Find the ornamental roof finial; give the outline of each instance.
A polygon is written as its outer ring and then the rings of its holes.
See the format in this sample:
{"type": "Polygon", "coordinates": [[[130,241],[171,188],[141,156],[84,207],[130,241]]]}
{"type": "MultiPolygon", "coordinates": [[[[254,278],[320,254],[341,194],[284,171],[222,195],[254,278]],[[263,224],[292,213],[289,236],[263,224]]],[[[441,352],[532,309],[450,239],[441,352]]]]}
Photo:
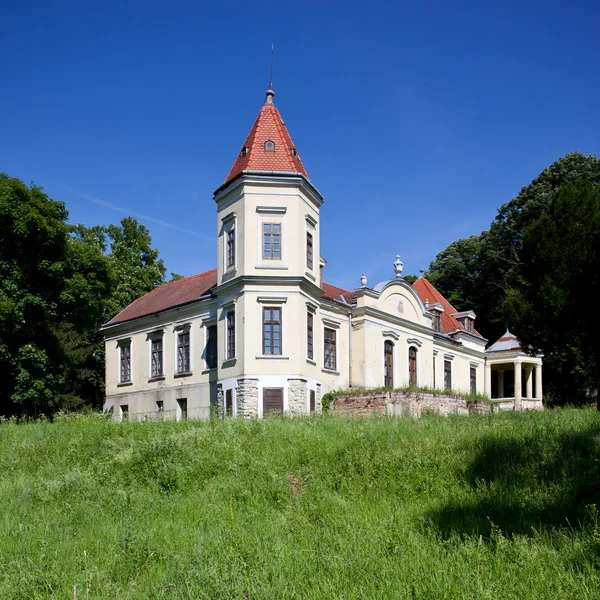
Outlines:
{"type": "Polygon", "coordinates": [[[266,97],[265,104],[273,104],[273,98],[275,94],[274,93],[272,85],[273,75],[274,48],[274,44],[272,44],[271,66],[270,71],[270,78],[269,87],[266,93],[266,97]]]}
{"type": "Polygon", "coordinates": [[[400,278],[403,268],[403,264],[401,260],[400,259],[400,255],[396,255],[396,260],[393,264],[395,274],[396,278],[400,278]]]}

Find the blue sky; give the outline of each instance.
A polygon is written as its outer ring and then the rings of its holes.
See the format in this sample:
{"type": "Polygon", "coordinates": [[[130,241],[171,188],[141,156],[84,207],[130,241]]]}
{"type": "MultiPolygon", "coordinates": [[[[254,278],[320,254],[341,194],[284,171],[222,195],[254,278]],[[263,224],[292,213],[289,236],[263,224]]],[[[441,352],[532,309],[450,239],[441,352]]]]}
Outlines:
{"type": "Polygon", "coordinates": [[[72,221],[90,225],[115,223],[130,213],[147,226],[169,269],[187,275],[215,267],[215,206],[211,194],[223,181],[262,104],[268,83],[271,42],[275,43],[274,97],[312,180],[325,198],[322,214],[322,252],[328,262],[325,275],[329,282],[355,289],[364,270],[371,285],[393,276],[392,264],[398,252],[405,264],[405,273],[416,273],[452,241],[487,229],[498,208],[554,160],[571,151],[600,154],[599,98],[600,2],[522,2],[226,2],[5,2],[0,5],[0,171],[42,186],[52,198],[65,201],[72,221]]]}

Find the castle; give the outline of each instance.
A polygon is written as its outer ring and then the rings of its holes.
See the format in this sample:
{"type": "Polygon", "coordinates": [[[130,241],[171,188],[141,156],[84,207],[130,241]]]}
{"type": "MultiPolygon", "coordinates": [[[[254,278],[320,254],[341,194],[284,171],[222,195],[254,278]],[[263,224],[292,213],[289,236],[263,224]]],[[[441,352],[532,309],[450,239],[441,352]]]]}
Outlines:
{"type": "Polygon", "coordinates": [[[487,341],[476,331],[473,311],[458,312],[423,276],[412,285],[403,279],[400,256],[393,264],[393,278],[368,288],[364,275],[360,287],[352,292],[323,282],[324,259],[320,255],[320,210],[324,199],[311,181],[273,100],[274,92],[270,85],[263,106],[224,182],[216,189],[217,268],[165,284],[133,302],[104,326],[106,357],[106,408],[117,418],[207,418],[213,405],[221,415],[259,417],[272,412],[303,414],[320,411],[322,394],[335,389],[415,386],[493,395],[508,408],[527,408],[527,401],[541,401],[541,358],[527,356],[510,333],[486,350],[487,341]]]}

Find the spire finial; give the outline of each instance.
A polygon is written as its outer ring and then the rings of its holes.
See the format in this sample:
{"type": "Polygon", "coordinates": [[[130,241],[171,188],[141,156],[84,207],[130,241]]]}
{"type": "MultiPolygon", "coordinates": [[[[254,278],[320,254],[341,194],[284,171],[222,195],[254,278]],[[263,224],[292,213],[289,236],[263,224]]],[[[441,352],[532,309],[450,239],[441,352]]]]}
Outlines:
{"type": "Polygon", "coordinates": [[[272,45],[271,63],[270,70],[270,76],[269,87],[266,93],[266,99],[265,104],[272,104],[273,102],[274,92],[272,87],[273,73],[274,51],[274,42],[272,45]]]}
{"type": "Polygon", "coordinates": [[[424,269],[422,264],[421,267],[419,271],[420,272],[420,276],[423,277],[424,275],[425,270],[424,269]]]}
{"type": "Polygon", "coordinates": [[[400,259],[400,255],[396,255],[396,260],[393,264],[395,274],[396,278],[400,278],[403,268],[403,264],[401,260],[400,259]]]}

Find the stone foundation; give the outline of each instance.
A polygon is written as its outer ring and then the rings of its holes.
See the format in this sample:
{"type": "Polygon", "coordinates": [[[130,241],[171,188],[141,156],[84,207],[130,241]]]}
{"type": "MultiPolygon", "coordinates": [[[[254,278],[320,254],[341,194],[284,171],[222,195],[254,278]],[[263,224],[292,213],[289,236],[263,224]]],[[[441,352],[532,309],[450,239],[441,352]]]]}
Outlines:
{"type": "Polygon", "coordinates": [[[288,379],[288,407],[290,414],[295,415],[307,414],[307,406],[308,398],[307,383],[305,379],[288,379]]]}
{"type": "Polygon", "coordinates": [[[237,381],[236,392],[236,412],[237,416],[249,418],[255,418],[258,416],[259,400],[258,379],[251,379],[240,379],[237,381]]]}

